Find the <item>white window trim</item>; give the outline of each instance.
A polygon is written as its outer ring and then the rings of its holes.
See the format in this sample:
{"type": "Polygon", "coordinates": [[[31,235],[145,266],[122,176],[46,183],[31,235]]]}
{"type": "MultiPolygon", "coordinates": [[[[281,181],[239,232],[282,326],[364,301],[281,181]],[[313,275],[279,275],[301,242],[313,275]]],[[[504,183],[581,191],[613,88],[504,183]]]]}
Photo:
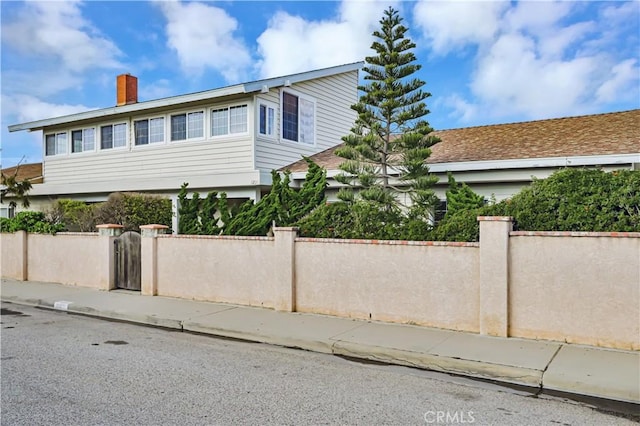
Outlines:
{"type": "Polygon", "coordinates": [[[94,153],[98,150],[99,137],[98,132],[99,132],[99,128],[95,126],[88,126],[86,127],[70,129],[69,134],[69,154],[74,156],[79,155],[94,153]],[[82,130],[83,134],[83,150],[78,152],[73,152],[73,132],[82,130]],[[88,129],[94,129],[94,148],[91,150],[84,150],[84,131],[88,129]]]}
{"type": "Polygon", "coordinates": [[[239,136],[245,136],[249,134],[250,130],[249,122],[250,118],[250,106],[248,102],[240,102],[242,103],[224,104],[216,105],[208,108],[208,118],[207,116],[208,124],[208,138],[213,139],[227,138],[239,136]],[[246,119],[246,131],[240,132],[231,133],[231,120],[230,109],[234,107],[242,107],[242,106],[246,107],[247,116],[246,119]],[[228,111],[227,116],[227,127],[228,133],[220,135],[213,135],[213,127],[212,112],[225,109],[228,111]]]}
{"type": "MultiPolygon", "coordinates": [[[[170,124],[168,124],[171,115],[155,115],[153,116],[148,116],[138,117],[132,118],[131,123],[131,127],[132,149],[147,149],[150,147],[156,147],[166,145],[169,141],[170,124]],[[135,122],[140,121],[146,120],[148,121],[161,118],[164,119],[164,124],[163,128],[164,132],[164,136],[163,141],[159,142],[150,142],[146,144],[136,144],[135,122]]],[[[176,141],[177,142],[183,142],[186,140],[176,141]]],[[[180,115],[178,114],[172,114],[175,115],[180,115]]]]}
{"type": "MultiPolygon", "coordinates": [[[[207,129],[209,121],[207,115],[207,111],[206,107],[201,109],[194,109],[178,111],[175,111],[167,114],[166,119],[165,127],[166,133],[166,139],[168,143],[173,144],[182,144],[197,141],[203,141],[207,139],[207,129]],[[172,140],[172,135],[171,118],[175,116],[182,115],[186,116],[191,113],[197,113],[200,112],[203,114],[203,137],[197,137],[189,138],[188,135],[189,130],[187,126],[186,130],[185,139],[172,140]]],[[[186,122],[188,127],[188,119],[186,122]]]]}
{"type": "MultiPolygon", "coordinates": [[[[299,146],[307,146],[312,147],[317,145],[317,103],[316,99],[312,97],[287,87],[280,90],[280,106],[279,111],[280,129],[279,134],[281,141],[298,145],[299,146]],[[309,102],[312,102],[314,107],[313,112],[313,143],[310,144],[285,138],[284,135],[284,121],[283,117],[284,111],[284,105],[283,98],[285,92],[298,97],[299,99],[303,99],[309,102]]],[[[300,107],[298,104],[298,140],[300,137],[300,107]]]]}
{"type": "Polygon", "coordinates": [[[258,98],[256,104],[256,122],[255,127],[257,136],[270,139],[277,140],[278,136],[278,118],[279,110],[277,104],[274,102],[258,98]],[[260,107],[264,105],[267,109],[267,115],[270,108],[274,110],[274,117],[273,130],[271,134],[265,133],[266,134],[260,133],[260,107]]]}
{"type": "MultiPolygon", "coordinates": [[[[43,137],[44,158],[59,158],[63,156],[68,156],[70,152],[70,132],[65,130],[66,131],[56,131],[45,133],[43,137]],[[56,136],[60,134],[65,134],[67,139],[66,144],[66,148],[64,153],[47,154],[47,145],[46,147],[47,140],[47,136],[53,135],[56,136]]],[[[57,147],[57,142],[55,146],[57,147]]]]}
{"type": "Polygon", "coordinates": [[[97,135],[96,140],[96,147],[99,152],[110,152],[114,151],[125,150],[129,148],[131,136],[130,134],[131,126],[129,120],[120,121],[117,121],[101,123],[96,126],[97,135]],[[113,146],[110,148],[102,148],[102,127],[119,125],[123,124],[126,126],[125,135],[125,142],[124,146],[119,146],[117,147],[113,146]]]}

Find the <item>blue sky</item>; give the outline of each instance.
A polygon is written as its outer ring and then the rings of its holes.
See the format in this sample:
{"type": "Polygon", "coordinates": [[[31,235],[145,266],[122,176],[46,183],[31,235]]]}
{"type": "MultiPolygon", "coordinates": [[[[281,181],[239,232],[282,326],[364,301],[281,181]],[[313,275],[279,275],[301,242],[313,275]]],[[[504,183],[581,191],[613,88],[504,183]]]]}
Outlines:
{"type": "Polygon", "coordinates": [[[165,1],[93,1],[1,2],[1,121],[2,167],[12,166],[24,156],[26,162],[42,161],[41,133],[7,133],[8,125],[115,105],[115,76],[127,72],[139,77],[139,101],[221,87],[225,85],[363,60],[371,51],[372,31],[376,29],[383,10],[391,5],[399,9],[417,47],[414,52],[423,67],[418,76],[427,82],[426,90],[433,95],[427,101],[431,114],[426,118],[435,129],[442,129],[626,110],[640,107],[640,2],[599,1],[420,1],[342,1],[211,1],[189,2],[165,1]]]}

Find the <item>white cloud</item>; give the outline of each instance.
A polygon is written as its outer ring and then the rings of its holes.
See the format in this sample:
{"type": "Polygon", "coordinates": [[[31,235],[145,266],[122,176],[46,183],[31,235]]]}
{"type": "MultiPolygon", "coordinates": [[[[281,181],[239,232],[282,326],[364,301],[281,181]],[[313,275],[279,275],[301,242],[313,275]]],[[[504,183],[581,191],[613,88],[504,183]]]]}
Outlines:
{"type": "Polygon", "coordinates": [[[418,29],[420,29],[430,45],[434,54],[446,54],[471,44],[475,45],[490,41],[498,30],[500,16],[509,5],[509,2],[499,1],[486,2],[482,1],[427,1],[423,0],[417,2],[413,11],[413,19],[418,29]]]}
{"type": "Polygon", "coordinates": [[[52,57],[59,61],[61,68],[77,74],[91,68],[116,68],[121,66],[117,59],[121,54],[120,50],[109,40],[101,36],[95,27],[82,16],[79,1],[57,1],[43,2],[26,2],[23,9],[19,12],[18,19],[5,25],[2,31],[3,41],[8,46],[26,55],[52,57]]]}
{"type": "Polygon", "coordinates": [[[480,111],[488,119],[518,115],[533,119],[593,112],[601,104],[629,98],[629,90],[637,96],[639,69],[634,55],[631,60],[617,45],[628,45],[628,40],[620,41],[619,33],[623,21],[638,20],[638,8],[597,5],[600,14],[611,19],[597,19],[597,13],[581,14],[586,6],[570,2],[520,2],[516,3],[456,2],[432,2],[422,0],[414,7],[414,19],[434,53],[443,55],[470,47],[475,51],[474,69],[468,87],[472,97],[454,93],[441,100],[442,104],[450,109],[463,121],[476,120],[480,111]]]}
{"type": "Polygon", "coordinates": [[[237,82],[241,79],[245,78],[246,70],[251,64],[250,52],[240,37],[233,36],[238,28],[238,21],[222,9],[201,3],[184,3],[172,1],[157,3],[167,20],[166,30],[168,46],[175,51],[178,56],[182,70],[191,75],[199,75],[206,69],[218,70],[228,82],[237,82]]]}
{"type": "Polygon", "coordinates": [[[53,117],[68,115],[95,109],[82,105],[56,104],[43,101],[36,97],[29,95],[6,95],[2,94],[1,103],[3,114],[3,122],[13,120],[10,124],[14,124],[18,122],[28,122],[53,117]]]}
{"type": "Polygon", "coordinates": [[[257,66],[260,77],[265,78],[364,60],[365,56],[371,53],[370,46],[373,39],[371,35],[383,15],[383,11],[389,6],[389,2],[373,1],[359,1],[343,0],[336,15],[332,20],[310,21],[298,16],[294,16],[284,12],[277,12],[270,20],[267,29],[258,37],[258,52],[262,59],[257,66]]]}
{"type": "Polygon", "coordinates": [[[640,79],[640,70],[637,59],[627,59],[613,66],[610,73],[611,77],[603,82],[597,90],[596,95],[597,100],[604,103],[614,101],[620,97],[629,98],[636,101],[640,100],[640,91],[638,88],[638,83],[640,79]]]}

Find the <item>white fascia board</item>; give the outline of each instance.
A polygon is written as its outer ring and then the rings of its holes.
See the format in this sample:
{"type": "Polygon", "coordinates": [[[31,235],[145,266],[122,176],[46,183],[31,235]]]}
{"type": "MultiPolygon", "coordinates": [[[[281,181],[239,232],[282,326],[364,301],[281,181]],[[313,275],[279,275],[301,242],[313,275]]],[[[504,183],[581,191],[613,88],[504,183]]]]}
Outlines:
{"type": "MultiPolygon", "coordinates": [[[[432,173],[458,172],[492,170],[519,169],[554,168],[563,167],[596,166],[627,165],[640,162],[640,153],[632,154],[620,154],[589,156],[555,157],[489,161],[480,161],[458,162],[429,164],[429,168],[432,173]]],[[[292,173],[292,180],[304,180],[307,172],[296,172],[292,173]]],[[[327,170],[327,177],[330,179],[341,173],[341,170],[327,170]]]]}

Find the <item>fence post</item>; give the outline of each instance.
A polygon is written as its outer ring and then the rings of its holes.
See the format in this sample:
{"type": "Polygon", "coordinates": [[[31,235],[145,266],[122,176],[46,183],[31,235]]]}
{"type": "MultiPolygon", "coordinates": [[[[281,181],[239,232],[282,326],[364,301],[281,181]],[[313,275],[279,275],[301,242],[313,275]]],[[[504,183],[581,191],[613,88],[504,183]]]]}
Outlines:
{"type": "Polygon", "coordinates": [[[141,294],[151,296],[157,295],[157,236],[167,233],[168,226],[158,224],[140,225],[142,238],[141,243],[141,294]]]}
{"type": "Polygon", "coordinates": [[[480,319],[480,334],[508,337],[508,284],[509,273],[508,269],[509,257],[509,234],[513,228],[513,217],[487,217],[481,216],[477,218],[480,226],[480,319]]]}
{"type": "Polygon", "coordinates": [[[274,227],[275,249],[278,262],[274,303],[274,308],[281,311],[294,312],[296,309],[295,302],[296,298],[295,291],[295,239],[297,236],[298,228],[294,227],[274,227]]]}
{"type": "Polygon", "coordinates": [[[100,289],[108,291],[115,288],[115,252],[114,247],[115,239],[122,234],[123,226],[118,224],[101,224],[96,226],[100,236],[103,241],[102,246],[104,263],[103,264],[103,272],[99,278],[101,281],[100,289]]]}

